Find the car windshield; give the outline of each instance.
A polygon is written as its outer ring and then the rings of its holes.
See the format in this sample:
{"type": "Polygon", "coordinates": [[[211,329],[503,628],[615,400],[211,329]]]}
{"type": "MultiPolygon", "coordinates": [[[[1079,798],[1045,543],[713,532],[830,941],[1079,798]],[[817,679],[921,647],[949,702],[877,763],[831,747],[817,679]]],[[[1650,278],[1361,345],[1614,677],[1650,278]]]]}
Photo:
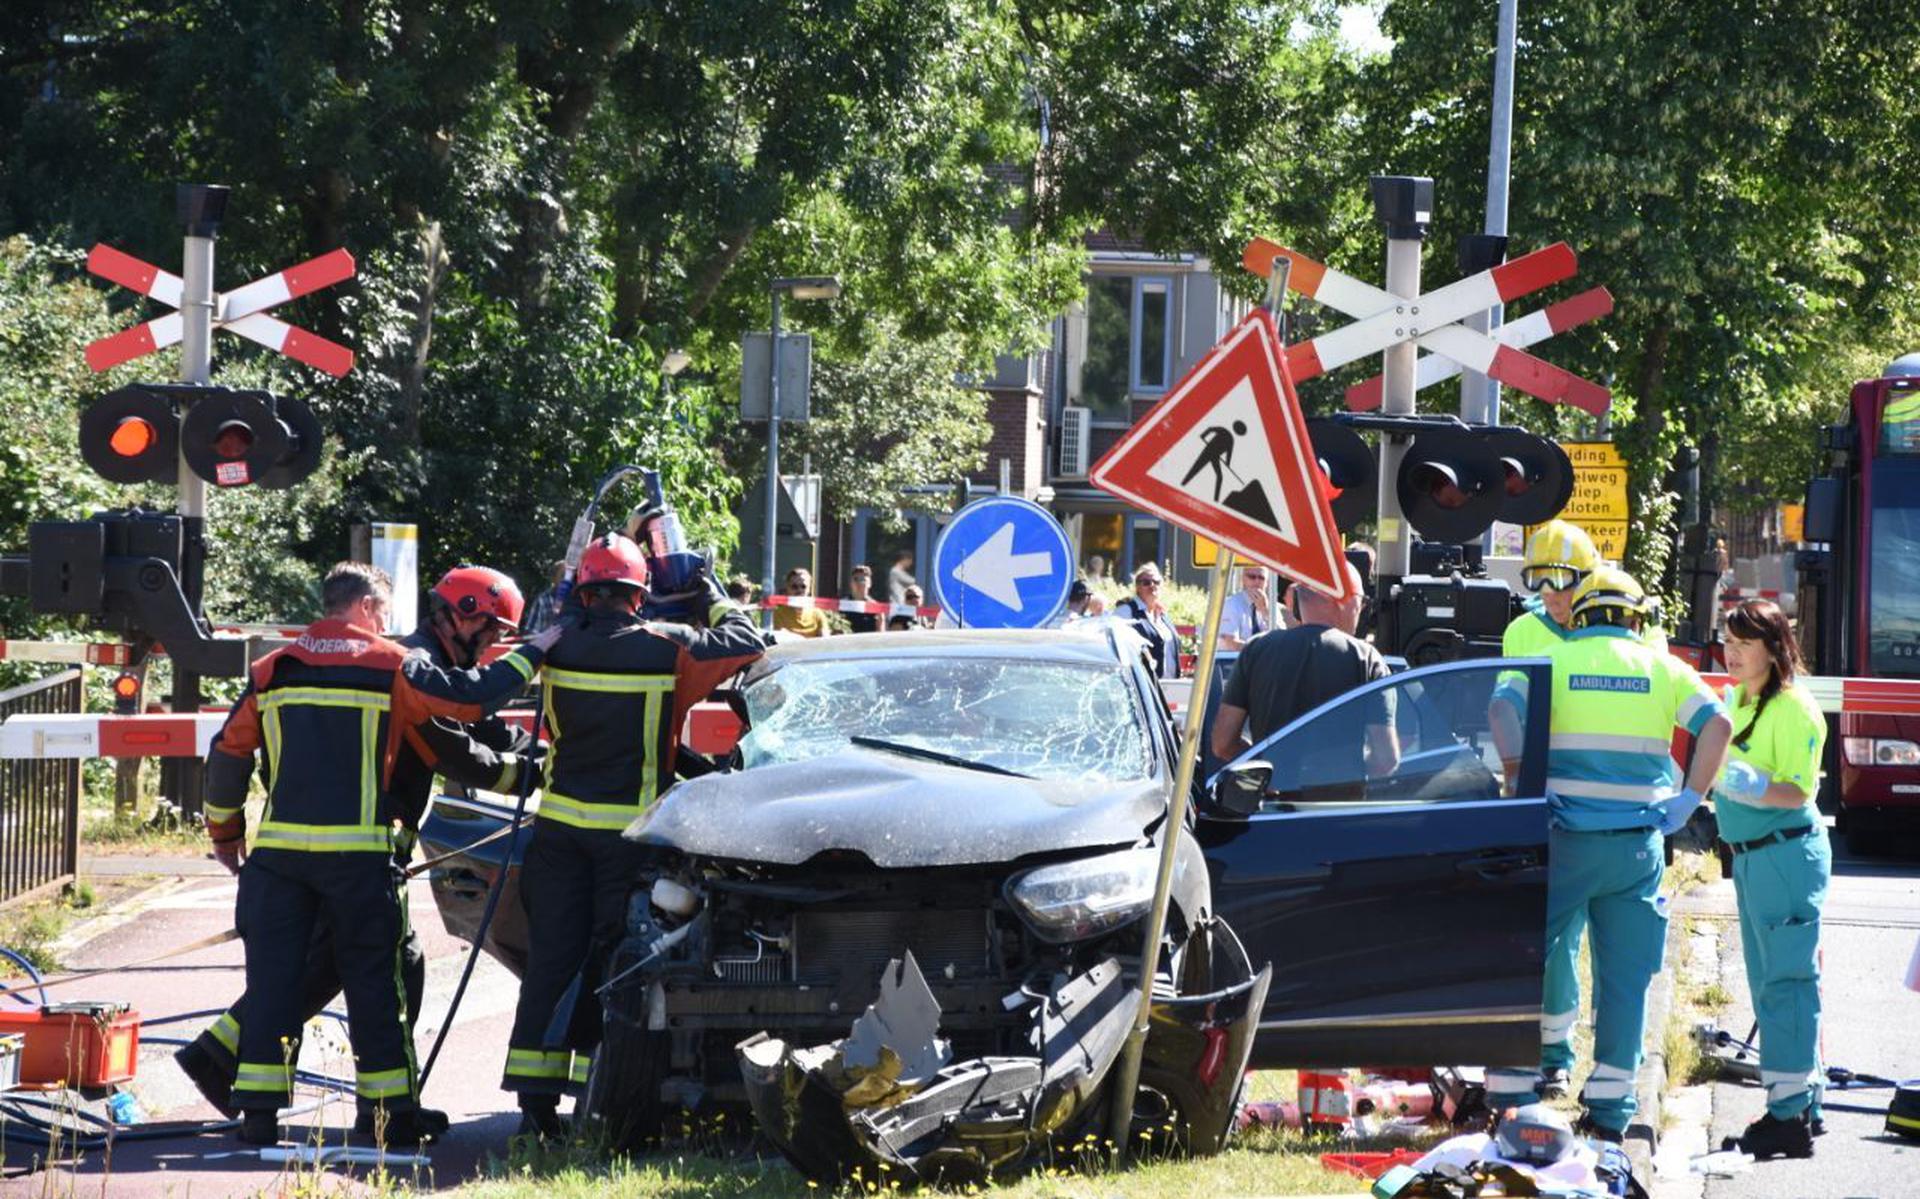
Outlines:
{"type": "Polygon", "coordinates": [[[889,744],[1036,778],[1129,780],[1148,777],[1152,770],[1148,740],[1130,678],[1123,669],[1006,659],[860,656],[846,659],[794,661],[745,690],[750,728],[739,744],[745,768],[801,761],[845,751],[887,753],[889,744]]]}

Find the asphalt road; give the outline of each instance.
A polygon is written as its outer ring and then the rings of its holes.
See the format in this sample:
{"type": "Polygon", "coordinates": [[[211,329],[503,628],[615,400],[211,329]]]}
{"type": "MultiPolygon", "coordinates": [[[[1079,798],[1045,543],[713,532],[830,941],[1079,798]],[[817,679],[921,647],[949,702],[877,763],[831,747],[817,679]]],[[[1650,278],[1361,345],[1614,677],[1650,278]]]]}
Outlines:
{"type": "MultiPolygon", "coordinates": [[[[517,988],[516,979],[490,958],[482,958],[425,1094],[429,1105],[447,1110],[455,1122],[452,1135],[427,1150],[432,1164],[417,1177],[419,1185],[443,1187],[472,1177],[483,1168],[490,1153],[500,1153],[519,1122],[511,1098],[498,1087],[517,988]]],[[[0,1194],[76,1194],[107,1193],[118,1199],[189,1195],[201,1199],[271,1193],[287,1182],[281,1167],[264,1165],[229,1135],[211,1134],[157,1142],[116,1144],[109,1162],[101,1153],[65,1157],[52,1174],[33,1171],[39,1151],[6,1136],[0,1194]]],[[[137,900],[131,913],[107,922],[105,930],[64,956],[75,970],[134,961],[228,928],[232,924],[234,884],[228,876],[200,874],[163,883],[137,900]]],[[[231,942],[142,969],[104,976],[58,993],[64,999],[111,999],[129,1001],[150,1022],[178,1013],[225,1006],[242,987],[240,946],[231,942]]],[[[160,1037],[192,1037],[211,1017],[170,1024],[147,1024],[134,1089],[150,1119],[217,1119],[170,1059],[175,1046],[159,1044],[160,1037]]],[[[443,932],[424,879],[411,886],[410,913],[425,941],[429,962],[426,1006],[416,1041],[422,1060],[446,1017],[447,1005],[466,959],[465,945],[443,932]]],[[[330,1145],[341,1142],[354,1113],[350,1099],[288,1121],[303,1140],[318,1132],[330,1145]]],[[[305,1068],[351,1076],[350,1059],[341,1036],[335,1045],[310,1043],[302,1055],[305,1068]]],[[[295,1101],[316,1097],[304,1088],[295,1101]]]]}
{"type": "MultiPolygon", "coordinates": [[[[1920,995],[1905,989],[1902,978],[1920,932],[1920,862],[1909,845],[1900,858],[1860,858],[1847,853],[1836,837],[1835,874],[1823,921],[1823,1037],[1827,1064],[1896,1078],[1920,1076],[1920,995]]],[[[1817,1141],[1813,1159],[1757,1163],[1746,1175],[1707,1181],[1707,1199],[1906,1199],[1920,1194],[1920,1143],[1891,1136],[1883,1130],[1889,1090],[1830,1092],[1826,1105],[1827,1135],[1817,1141]]],[[[1714,1086],[1711,1144],[1717,1148],[1722,1137],[1737,1135],[1765,1109],[1758,1085],[1718,1083],[1714,1086]]],[[[1737,929],[1730,926],[1722,940],[1722,978],[1734,1001],[1724,1024],[1743,1034],[1753,1021],[1737,929]]],[[[1716,884],[1712,898],[1732,910],[1731,881],[1716,884]]]]}

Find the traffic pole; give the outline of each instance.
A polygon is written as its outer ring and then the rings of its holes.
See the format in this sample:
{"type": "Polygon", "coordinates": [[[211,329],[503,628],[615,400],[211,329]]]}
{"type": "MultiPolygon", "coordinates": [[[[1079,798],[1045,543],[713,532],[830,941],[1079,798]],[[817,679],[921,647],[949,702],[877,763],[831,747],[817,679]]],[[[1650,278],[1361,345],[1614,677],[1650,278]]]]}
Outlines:
{"type": "Polygon", "coordinates": [[[1221,546],[1211,569],[1209,596],[1187,708],[1174,787],[1161,847],[1153,901],[1147,920],[1141,957],[1139,989],[1134,1022],[1122,1051],[1109,1114],[1109,1139],[1115,1147],[1116,1160],[1124,1159],[1130,1148],[1132,1113],[1150,1024],[1152,984],[1157,970],[1179,844],[1186,833],[1187,812],[1198,761],[1209,684],[1212,677],[1218,636],[1234,554],[1221,546]]]}
{"type": "MultiPolygon", "coordinates": [[[[1396,326],[1397,341],[1383,353],[1382,412],[1387,415],[1412,415],[1415,411],[1417,348],[1414,338],[1432,322],[1423,322],[1419,300],[1422,246],[1432,212],[1433,180],[1423,177],[1375,176],[1370,180],[1375,209],[1387,235],[1386,290],[1407,302],[1395,306],[1396,316],[1405,318],[1404,333],[1396,326]]],[[[1410,574],[1412,535],[1399,503],[1397,481],[1409,441],[1405,434],[1382,434],[1378,480],[1377,575],[1383,598],[1390,581],[1410,574]]]]}
{"type": "MultiPolygon", "coordinates": [[[[182,334],[180,383],[203,386],[211,383],[211,348],[216,318],[215,243],[230,191],[221,185],[182,184],[177,189],[178,216],[185,228],[181,299],[182,334]]],[[[206,483],[187,465],[183,449],[178,466],[178,511],[182,519],[183,546],[181,587],[195,617],[203,616],[207,502],[206,483]]],[[[198,816],[203,809],[204,779],[201,763],[193,759],[166,759],[163,791],[183,816],[198,816]]],[[[197,712],[200,705],[200,676],[175,664],[171,704],[176,715],[197,712]]]]}
{"type": "MultiPolygon", "coordinates": [[[[777,595],[775,575],[777,567],[776,550],[779,474],[780,356],[781,339],[780,326],[782,291],[776,286],[771,293],[772,309],[769,348],[770,367],[766,496],[764,509],[763,598],[777,595]]],[[[769,608],[764,611],[762,628],[773,629],[773,611],[769,608]]]]}

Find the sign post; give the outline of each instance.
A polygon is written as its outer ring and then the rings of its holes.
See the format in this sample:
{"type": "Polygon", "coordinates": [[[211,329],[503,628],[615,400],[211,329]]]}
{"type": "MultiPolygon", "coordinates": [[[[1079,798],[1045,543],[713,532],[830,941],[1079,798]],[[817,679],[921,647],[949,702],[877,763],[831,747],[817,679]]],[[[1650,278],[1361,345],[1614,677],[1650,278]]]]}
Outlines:
{"type": "Polygon", "coordinates": [[[1330,486],[1315,459],[1275,320],[1290,277],[1290,262],[1282,255],[1265,264],[1270,277],[1267,306],[1253,311],[1095,465],[1088,476],[1094,484],[1217,544],[1175,781],[1161,844],[1153,903],[1144,929],[1137,1006],[1119,1062],[1108,1133],[1120,1157],[1128,1153],[1134,1099],[1151,1018],[1151,1000],[1177,856],[1195,776],[1224,600],[1235,553],[1271,565],[1277,572],[1340,599],[1352,593],[1349,571],[1330,509],[1330,486]]]}

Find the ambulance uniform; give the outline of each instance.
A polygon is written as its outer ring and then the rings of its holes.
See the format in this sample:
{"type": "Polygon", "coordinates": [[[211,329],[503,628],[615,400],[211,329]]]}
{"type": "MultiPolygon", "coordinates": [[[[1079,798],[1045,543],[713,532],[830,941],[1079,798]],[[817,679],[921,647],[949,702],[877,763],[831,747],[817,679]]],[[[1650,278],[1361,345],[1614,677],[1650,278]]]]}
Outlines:
{"type": "Polygon", "coordinates": [[[1600,625],[1575,630],[1549,651],[1553,666],[1548,793],[1551,812],[1547,945],[1542,1022],[1542,1069],[1571,1071],[1574,1056],[1571,1036],[1578,1009],[1576,966],[1581,934],[1591,929],[1596,1061],[1582,1095],[1590,1120],[1602,1129],[1623,1133],[1636,1108],[1632,1086],[1641,1055],[1646,990],[1662,962],[1667,915],[1658,892],[1663,873],[1665,803],[1680,792],[1681,780],[1669,748],[1675,726],[1696,734],[1725,709],[1692,669],[1677,659],[1651,651],[1626,628],[1600,625]]]}
{"type": "Polygon", "coordinates": [[[1733,742],[1729,758],[1757,769],[1765,781],[1792,782],[1809,797],[1799,808],[1764,807],[1745,802],[1723,786],[1715,791],[1715,810],[1721,838],[1734,849],[1733,868],[1746,970],[1759,1029],[1761,1078],[1771,1115],[1783,1120],[1797,1117],[1818,1101],[1819,973],[1817,956],[1822,909],[1831,874],[1831,848],[1815,806],[1827,722],[1806,690],[1790,684],[1776,694],[1754,720],[1757,703],[1736,685],[1726,691],[1736,735],[1754,724],[1745,740],[1733,742]]]}

